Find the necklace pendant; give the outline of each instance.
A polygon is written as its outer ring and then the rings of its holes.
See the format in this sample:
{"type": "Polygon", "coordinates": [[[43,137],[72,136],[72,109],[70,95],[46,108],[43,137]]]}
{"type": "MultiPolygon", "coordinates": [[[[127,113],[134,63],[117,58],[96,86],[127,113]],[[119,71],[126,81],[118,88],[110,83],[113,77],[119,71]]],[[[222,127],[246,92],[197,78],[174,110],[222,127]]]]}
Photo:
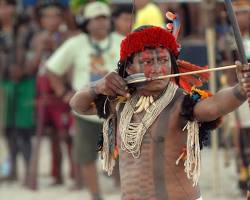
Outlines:
{"type": "Polygon", "coordinates": [[[140,113],[145,110],[147,112],[149,112],[148,109],[152,103],[154,106],[154,101],[153,96],[140,96],[140,97],[137,103],[136,104],[135,108],[137,108],[134,112],[134,114],[136,114],[140,113]]]}

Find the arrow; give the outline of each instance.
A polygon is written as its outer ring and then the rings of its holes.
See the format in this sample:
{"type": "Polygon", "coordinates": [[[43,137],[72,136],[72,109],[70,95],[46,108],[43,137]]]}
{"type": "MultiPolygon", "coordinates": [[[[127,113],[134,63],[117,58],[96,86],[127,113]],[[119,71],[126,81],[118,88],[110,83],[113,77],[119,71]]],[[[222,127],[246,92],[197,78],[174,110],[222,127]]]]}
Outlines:
{"type": "Polygon", "coordinates": [[[236,65],[232,65],[228,66],[221,67],[215,68],[213,68],[201,70],[193,71],[182,73],[166,75],[156,77],[152,78],[149,78],[145,77],[143,73],[135,74],[126,78],[125,80],[128,85],[131,84],[138,83],[146,81],[150,81],[163,79],[174,78],[174,77],[190,75],[204,73],[218,71],[226,70],[231,69],[233,69],[237,67],[236,65]]]}

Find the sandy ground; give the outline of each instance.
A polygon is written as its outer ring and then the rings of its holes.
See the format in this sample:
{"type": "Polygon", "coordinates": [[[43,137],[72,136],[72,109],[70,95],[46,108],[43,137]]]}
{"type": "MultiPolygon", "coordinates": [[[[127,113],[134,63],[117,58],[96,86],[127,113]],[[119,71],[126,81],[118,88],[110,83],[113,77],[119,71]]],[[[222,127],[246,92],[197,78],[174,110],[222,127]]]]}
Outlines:
{"type": "MultiPolygon", "coordinates": [[[[65,183],[63,186],[53,187],[48,186],[52,181],[49,175],[49,168],[50,156],[48,142],[45,138],[42,143],[42,144],[39,174],[39,190],[34,192],[29,190],[22,187],[21,181],[23,172],[22,167],[22,157],[20,156],[18,163],[20,167],[19,174],[19,182],[10,184],[6,183],[0,184],[0,200],[53,200],[57,199],[64,200],[91,200],[89,193],[85,189],[80,191],[69,191],[69,187],[70,187],[72,183],[65,175],[65,183]]],[[[235,165],[234,160],[231,160],[229,168],[224,166],[224,161],[221,150],[218,154],[217,161],[219,166],[218,170],[219,176],[217,187],[217,193],[215,193],[212,185],[213,181],[213,171],[212,173],[213,165],[212,158],[210,149],[204,149],[202,153],[202,172],[200,180],[200,184],[202,195],[204,200],[242,200],[247,198],[241,197],[239,192],[237,188],[236,176],[235,171],[235,165]]],[[[105,200],[120,200],[120,193],[119,189],[115,187],[111,179],[105,176],[100,173],[100,179],[101,187],[103,194],[105,200]]],[[[2,140],[0,138],[0,164],[5,156],[4,150],[5,150],[2,140]]],[[[68,168],[67,157],[64,160],[64,168],[65,174],[68,174],[68,168]]]]}

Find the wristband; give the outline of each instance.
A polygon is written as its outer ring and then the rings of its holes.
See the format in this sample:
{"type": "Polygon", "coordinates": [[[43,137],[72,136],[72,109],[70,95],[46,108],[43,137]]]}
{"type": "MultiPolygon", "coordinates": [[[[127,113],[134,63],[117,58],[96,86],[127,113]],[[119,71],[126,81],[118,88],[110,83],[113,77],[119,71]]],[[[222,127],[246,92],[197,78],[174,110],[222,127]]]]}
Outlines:
{"type": "Polygon", "coordinates": [[[239,84],[237,84],[233,89],[233,93],[236,98],[240,101],[245,101],[247,98],[244,94],[243,95],[239,84]]]}
{"type": "Polygon", "coordinates": [[[90,85],[90,90],[89,91],[91,92],[89,92],[92,98],[95,99],[98,97],[98,93],[96,91],[96,82],[92,82],[90,85]]]}

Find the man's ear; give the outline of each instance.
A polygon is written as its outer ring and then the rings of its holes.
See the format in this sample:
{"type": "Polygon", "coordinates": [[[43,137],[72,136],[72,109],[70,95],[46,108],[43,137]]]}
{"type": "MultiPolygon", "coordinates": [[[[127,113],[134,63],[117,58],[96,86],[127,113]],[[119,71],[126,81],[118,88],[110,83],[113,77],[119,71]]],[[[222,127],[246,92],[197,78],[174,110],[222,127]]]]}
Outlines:
{"type": "Polygon", "coordinates": [[[133,70],[132,72],[131,67],[128,66],[126,69],[126,71],[128,74],[129,75],[133,74],[133,70]]]}

